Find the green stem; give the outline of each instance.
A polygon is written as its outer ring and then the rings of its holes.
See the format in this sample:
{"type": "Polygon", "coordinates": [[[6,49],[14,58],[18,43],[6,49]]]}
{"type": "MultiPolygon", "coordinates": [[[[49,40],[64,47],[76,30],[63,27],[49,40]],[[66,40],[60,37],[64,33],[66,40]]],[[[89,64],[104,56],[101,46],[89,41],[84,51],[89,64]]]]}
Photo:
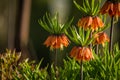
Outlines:
{"type": "Polygon", "coordinates": [[[58,55],[57,57],[58,53],[58,49],[55,49],[55,60],[54,58],[55,62],[54,60],[55,64],[54,62],[55,70],[56,79],[58,80],[58,72],[57,68],[58,64],[58,55]]]}
{"type": "Polygon", "coordinates": [[[98,51],[99,45],[96,45],[96,53],[98,56],[98,51]]]}
{"type": "Polygon", "coordinates": [[[81,59],[80,70],[80,80],[83,80],[83,61],[81,59]]]}
{"type": "MultiPolygon", "coordinates": [[[[90,38],[92,38],[92,30],[90,33],[90,38]]],[[[92,50],[92,44],[91,42],[90,47],[92,50]]]]}
{"type": "Polygon", "coordinates": [[[57,65],[57,52],[58,52],[56,48],[55,50],[55,68],[57,65]]]}
{"type": "Polygon", "coordinates": [[[112,51],[113,44],[112,46],[113,38],[113,34],[114,22],[114,16],[112,16],[111,21],[110,34],[110,38],[109,49],[109,53],[113,52],[112,51]]]}

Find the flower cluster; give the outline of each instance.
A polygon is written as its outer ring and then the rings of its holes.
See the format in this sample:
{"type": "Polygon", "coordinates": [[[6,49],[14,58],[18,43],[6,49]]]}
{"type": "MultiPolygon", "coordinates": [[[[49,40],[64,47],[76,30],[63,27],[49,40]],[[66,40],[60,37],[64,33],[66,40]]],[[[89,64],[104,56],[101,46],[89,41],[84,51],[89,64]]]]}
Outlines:
{"type": "Polygon", "coordinates": [[[117,1],[111,0],[107,0],[100,10],[100,13],[103,14],[107,13],[111,16],[117,16],[115,17],[120,16],[120,3],[117,1]]]}
{"type": "MultiPolygon", "coordinates": [[[[80,19],[79,20],[77,24],[78,28],[81,28],[86,31],[81,31],[81,34],[80,32],[79,34],[80,30],[77,30],[79,31],[77,34],[77,31],[72,31],[72,32],[76,32],[76,36],[78,37],[74,37],[78,39],[78,40],[71,39],[75,42],[76,40],[76,43],[80,46],[76,47],[73,47],[70,53],[70,55],[71,57],[76,59],[78,61],[88,61],[92,59],[93,59],[92,48],[93,47],[89,47],[89,45],[94,44],[96,45],[101,44],[104,46],[105,41],[106,42],[109,42],[109,39],[106,33],[100,31],[98,30],[105,27],[104,23],[101,18],[97,15],[100,12],[95,10],[97,9],[98,10],[99,10],[99,6],[98,8],[99,5],[95,6],[94,1],[95,0],[92,0],[92,4],[89,4],[87,1],[89,0],[84,1],[86,0],[83,1],[87,3],[83,4],[83,7],[82,7],[78,4],[75,2],[74,2],[77,8],[83,12],[84,12],[84,16],[80,19]],[[84,38],[83,36],[85,36],[85,34],[88,35],[84,38]],[[89,9],[86,8],[89,7],[89,9]],[[88,5],[93,5],[91,6],[88,5]],[[95,9],[92,8],[97,8],[95,9]],[[80,38],[82,37],[83,39],[80,38]],[[94,40],[91,39],[93,38],[94,40]],[[86,38],[87,36],[87,40],[86,38]],[[84,35],[81,35],[82,34],[84,35]]],[[[109,10],[109,13],[111,13],[111,10],[109,10]]],[[[111,7],[112,6],[108,7],[111,8],[111,7]]],[[[74,33],[73,35],[75,35],[74,33]]]]}
{"type": "Polygon", "coordinates": [[[94,38],[95,36],[95,44],[102,44],[104,46],[105,41],[106,42],[110,42],[109,41],[108,35],[104,32],[100,32],[96,34],[95,34],[94,38]]]}
{"type": "Polygon", "coordinates": [[[57,13],[54,17],[50,18],[52,17],[46,13],[46,16],[43,17],[43,20],[39,20],[39,23],[41,26],[42,27],[47,31],[52,34],[49,36],[48,37],[44,43],[45,46],[46,44],[46,47],[50,47],[50,50],[57,49],[61,49],[62,50],[64,46],[67,47],[68,46],[70,41],[69,40],[65,34],[65,30],[69,27],[72,22],[73,19],[72,19],[68,22],[67,22],[64,24],[60,24],[58,20],[60,19],[58,19],[58,15],[57,13]]]}
{"type": "Polygon", "coordinates": [[[47,14],[46,13],[46,17],[47,18],[43,17],[43,21],[41,20],[39,20],[39,24],[47,31],[52,34],[45,40],[44,45],[46,45],[46,47],[50,47],[50,49],[63,49],[63,47],[67,47],[68,46],[70,42],[67,36],[71,39],[70,40],[76,44],[75,47],[73,47],[70,53],[70,56],[78,61],[88,61],[92,59],[93,59],[92,49],[93,48],[89,46],[92,44],[96,44],[94,45],[101,44],[104,46],[105,41],[106,42],[109,42],[109,39],[106,33],[102,32],[105,26],[103,20],[102,22],[102,18],[98,16],[99,12],[102,14],[108,13],[109,15],[114,16],[119,16],[120,14],[119,6],[120,4],[118,3],[116,3],[110,0],[107,0],[101,9],[100,8],[100,1],[98,0],[98,4],[96,5],[94,0],[91,0],[91,4],[89,1],[90,0],[83,0],[83,6],[79,5],[75,0],[74,3],[79,10],[84,13],[83,17],[80,19],[79,20],[77,24],[78,27],[71,27],[69,31],[67,31],[67,28],[70,27],[71,24],[73,20],[62,25],[60,24],[58,20],[58,16],[56,16],[52,18],[47,14]]]}
{"type": "Polygon", "coordinates": [[[68,46],[70,41],[69,40],[66,35],[62,34],[63,35],[52,35],[48,37],[44,43],[44,46],[45,44],[48,48],[50,45],[50,49],[56,49],[60,48],[63,49],[63,46],[67,47],[68,46]]]}
{"type": "MultiPolygon", "coordinates": [[[[51,34],[50,35],[46,40],[45,39],[44,45],[46,45],[46,47],[50,47],[50,50],[55,50],[55,53],[57,53],[57,49],[63,50],[63,47],[68,47],[68,46],[70,42],[69,39],[70,39],[72,43],[73,41],[74,45],[70,52],[70,57],[73,58],[81,64],[80,69],[81,67],[81,77],[80,75],[81,80],[83,80],[83,71],[82,66],[83,66],[82,62],[85,61],[89,61],[93,59],[94,59],[93,52],[94,52],[97,54],[100,52],[98,51],[99,45],[105,46],[105,42],[110,42],[109,45],[109,53],[112,53],[112,36],[114,21],[114,17],[118,18],[120,15],[120,4],[118,0],[106,0],[104,5],[100,8],[101,2],[101,0],[85,0],[81,1],[84,3],[81,5],[79,5],[75,0],[73,1],[75,5],[83,14],[82,18],[79,19],[77,23],[77,27],[75,26],[70,26],[73,20],[73,18],[71,21],[61,25],[58,20],[58,16],[56,16],[53,18],[49,17],[51,16],[46,15],[46,19],[44,16],[43,18],[43,22],[41,19],[39,22],[42,27],[51,34]],[[107,27],[108,26],[104,24],[106,19],[102,16],[101,17],[101,13],[102,15],[106,14],[109,14],[111,19],[110,37],[110,40],[108,36],[105,32],[103,32],[107,27]],[[70,38],[68,39],[67,37],[68,37],[70,38]],[[98,4],[95,4],[96,3],[98,4]],[[68,29],[70,30],[67,30],[68,29]]],[[[55,56],[55,67],[57,64],[57,56],[55,56]]],[[[106,54],[106,51],[102,51],[105,52],[106,54]]]]}
{"type": "Polygon", "coordinates": [[[92,29],[92,31],[98,30],[98,28],[104,27],[104,24],[101,19],[97,16],[94,17],[89,16],[81,18],[78,22],[78,27],[83,27],[86,31],[88,29],[92,29]]]}
{"type": "Polygon", "coordinates": [[[74,46],[76,47],[73,47],[70,53],[70,56],[74,58],[75,58],[75,60],[79,61],[83,60],[82,61],[86,60],[89,61],[89,60],[94,58],[92,52],[92,50],[90,48],[86,47],[80,47],[74,46]]]}
{"type": "Polygon", "coordinates": [[[99,12],[102,14],[109,14],[110,18],[111,16],[111,21],[110,34],[110,38],[109,51],[110,53],[112,50],[112,44],[113,40],[112,42],[113,38],[112,40],[113,36],[114,22],[114,16],[118,22],[118,18],[120,15],[120,4],[119,0],[107,0],[101,8],[99,12]]]}

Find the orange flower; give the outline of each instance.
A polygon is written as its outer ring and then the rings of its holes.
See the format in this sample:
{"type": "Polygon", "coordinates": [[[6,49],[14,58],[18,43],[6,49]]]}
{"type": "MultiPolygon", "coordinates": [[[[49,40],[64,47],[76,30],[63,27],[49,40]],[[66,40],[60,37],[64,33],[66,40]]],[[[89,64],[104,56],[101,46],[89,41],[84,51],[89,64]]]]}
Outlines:
{"type": "Polygon", "coordinates": [[[52,35],[48,37],[44,43],[45,46],[46,44],[46,47],[49,47],[49,45],[51,49],[55,48],[53,49],[63,48],[63,46],[67,47],[68,46],[70,41],[69,40],[67,37],[67,35],[66,37],[63,33],[62,35],[52,35]]]}
{"type": "Polygon", "coordinates": [[[119,2],[115,2],[117,3],[114,3],[114,9],[113,7],[114,11],[114,16],[120,16],[120,3],[119,2]]]}
{"type": "Polygon", "coordinates": [[[110,1],[106,1],[105,3],[100,10],[100,13],[103,14],[107,13],[111,16],[113,16],[114,12],[113,11],[113,3],[110,1]]]}
{"type": "Polygon", "coordinates": [[[95,36],[95,44],[102,44],[104,47],[104,45],[105,42],[109,42],[109,39],[106,33],[102,32],[95,34],[94,38],[95,36]]]}
{"type": "Polygon", "coordinates": [[[94,58],[92,54],[92,50],[90,48],[84,47],[75,47],[77,46],[73,47],[70,53],[70,56],[73,58],[75,58],[75,60],[79,61],[83,60],[81,61],[86,61],[84,60],[88,61],[94,58]]]}
{"type": "Polygon", "coordinates": [[[93,17],[89,16],[88,17],[84,17],[78,21],[78,27],[82,27],[86,30],[87,29],[92,29],[92,31],[97,30],[99,28],[103,27],[104,25],[104,24],[100,18],[96,16],[97,17],[93,17]]]}
{"type": "Polygon", "coordinates": [[[89,28],[92,23],[92,17],[90,16],[85,17],[81,18],[78,22],[78,27],[83,27],[85,29],[89,28]]]}
{"type": "Polygon", "coordinates": [[[103,14],[107,13],[111,16],[118,16],[116,17],[120,16],[120,3],[118,2],[116,2],[112,1],[114,2],[110,1],[106,1],[102,8],[100,9],[100,13],[103,14]]]}
{"type": "Polygon", "coordinates": [[[104,23],[102,21],[99,17],[94,17],[93,20],[91,28],[92,28],[92,31],[97,30],[100,26],[100,28],[104,26],[104,23]]]}

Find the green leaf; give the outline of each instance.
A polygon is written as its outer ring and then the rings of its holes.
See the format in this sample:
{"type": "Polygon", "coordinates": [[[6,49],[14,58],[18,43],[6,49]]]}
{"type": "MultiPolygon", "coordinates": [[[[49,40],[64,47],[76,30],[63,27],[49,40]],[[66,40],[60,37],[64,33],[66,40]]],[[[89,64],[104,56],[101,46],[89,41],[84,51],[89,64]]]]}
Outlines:
{"type": "Polygon", "coordinates": [[[92,13],[94,9],[94,6],[95,0],[92,0],[91,3],[92,13]]]}
{"type": "Polygon", "coordinates": [[[43,17],[43,22],[44,26],[41,26],[45,29],[49,31],[47,32],[53,32],[51,31],[52,29],[52,25],[51,28],[48,24],[52,24],[50,23],[47,24],[46,20],[45,21],[46,17],[44,15],[43,17]]]}
{"type": "Polygon", "coordinates": [[[59,33],[61,31],[61,27],[59,23],[59,16],[57,12],[56,15],[56,20],[57,32],[59,33]]]}
{"type": "Polygon", "coordinates": [[[53,25],[51,19],[50,18],[50,14],[46,13],[46,18],[48,22],[51,29],[53,29],[53,25]]]}
{"type": "Polygon", "coordinates": [[[30,80],[27,76],[26,74],[23,74],[26,80],[30,80]]]}
{"type": "Polygon", "coordinates": [[[81,41],[80,37],[77,36],[79,36],[77,32],[75,27],[71,27],[73,28],[70,28],[74,39],[75,41],[75,43],[79,44],[80,39],[81,41]],[[78,40],[78,38],[79,38],[79,39],[78,40]]]}
{"type": "Polygon", "coordinates": [[[52,80],[56,80],[55,74],[55,70],[53,64],[51,66],[51,78],[52,80]]]}
{"type": "Polygon", "coordinates": [[[104,31],[105,30],[109,28],[110,28],[110,23],[106,23],[106,25],[103,25],[105,26],[97,31],[99,32],[104,31]]]}
{"type": "Polygon", "coordinates": [[[84,8],[87,12],[88,10],[88,8],[85,3],[86,1],[83,0],[83,10],[84,8]]]}
{"type": "Polygon", "coordinates": [[[116,54],[114,58],[115,58],[115,62],[117,64],[115,65],[120,64],[120,50],[119,53],[116,54]]]}
{"type": "Polygon", "coordinates": [[[84,0],[86,4],[87,8],[89,8],[89,12],[91,9],[91,8],[88,0],[84,0]]]}
{"type": "Polygon", "coordinates": [[[73,1],[76,7],[81,11],[85,13],[87,13],[87,10],[82,7],[78,4],[77,3],[75,0],[73,1]]]}
{"type": "Polygon", "coordinates": [[[43,58],[42,58],[39,63],[40,64],[36,65],[36,70],[39,70],[41,64],[43,60],[43,58]]]}
{"type": "Polygon", "coordinates": [[[85,31],[83,27],[82,30],[82,34],[81,39],[82,37],[82,43],[84,43],[85,37],[85,31]]]}
{"type": "Polygon", "coordinates": [[[85,45],[88,45],[92,43],[94,39],[95,38],[91,38],[90,41],[89,39],[85,45]]]}
{"type": "Polygon", "coordinates": [[[93,11],[93,14],[91,15],[95,15],[99,10],[99,4],[97,4],[93,11]]]}
{"type": "Polygon", "coordinates": [[[86,33],[84,44],[86,44],[90,36],[91,30],[87,30],[86,33]]]}
{"type": "Polygon", "coordinates": [[[38,21],[41,26],[42,27],[47,31],[51,33],[54,33],[50,30],[52,29],[49,29],[46,23],[45,23],[41,20],[38,21]]]}
{"type": "Polygon", "coordinates": [[[53,29],[54,33],[57,33],[57,27],[55,23],[56,23],[55,15],[52,19],[53,29]]]}
{"type": "Polygon", "coordinates": [[[84,42],[84,29],[80,27],[78,29],[78,34],[80,37],[79,42],[80,40],[81,44],[82,46],[84,42]]]}
{"type": "Polygon", "coordinates": [[[60,32],[63,32],[68,29],[68,26],[69,28],[74,19],[74,16],[70,21],[65,24],[64,25],[61,30],[60,32]]]}

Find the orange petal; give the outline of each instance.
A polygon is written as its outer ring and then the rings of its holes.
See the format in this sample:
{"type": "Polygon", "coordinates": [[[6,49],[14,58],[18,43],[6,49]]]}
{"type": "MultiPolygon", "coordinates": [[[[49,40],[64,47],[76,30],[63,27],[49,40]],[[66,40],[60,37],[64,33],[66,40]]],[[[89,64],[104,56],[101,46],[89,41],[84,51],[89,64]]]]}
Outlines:
{"type": "Polygon", "coordinates": [[[48,46],[47,47],[51,45],[52,36],[50,36],[45,40],[44,45],[48,46]]]}
{"type": "Polygon", "coordinates": [[[100,18],[98,17],[96,17],[98,24],[99,27],[103,27],[104,25],[104,24],[100,18]]]}
{"type": "Polygon", "coordinates": [[[77,53],[77,47],[75,47],[77,46],[73,47],[70,53],[70,55],[72,58],[76,57],[77,53]]]}
{"type": "Polygon", "coordinates": [[[90,26],[91,25],[93,20],[91,16],[88,17],[87,25],[85,26],[90,26]]]}

